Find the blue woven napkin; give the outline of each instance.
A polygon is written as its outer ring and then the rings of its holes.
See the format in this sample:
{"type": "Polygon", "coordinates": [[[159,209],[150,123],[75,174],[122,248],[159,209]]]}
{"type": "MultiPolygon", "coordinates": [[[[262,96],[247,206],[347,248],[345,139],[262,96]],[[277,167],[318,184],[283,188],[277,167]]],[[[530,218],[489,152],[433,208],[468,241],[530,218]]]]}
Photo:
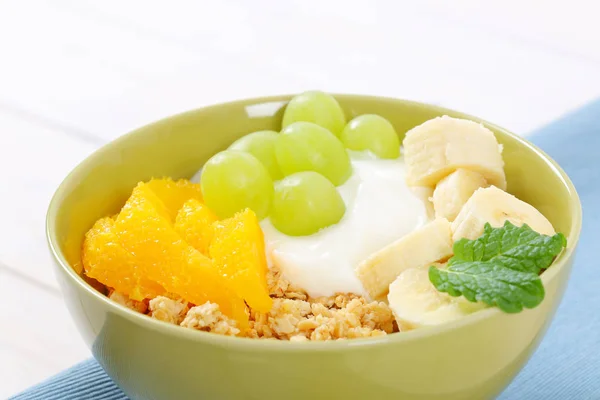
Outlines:
{"type": "MultiPolygon", "coordinates": [[[[503,400],[587,400],[600,399],[600,266],[596,265],[600,257],[593,255],[594,245],[600,238],[600,143],[600,104],[599,100],[533,133],[532,141],[542,148],[562,166],[573,180],[583,203],[584,221],[580,245],[571,280],[564,299],[546,336],[539,348],[525,368],[498,399],[503,400]]],[[[123,400],[127,398],[116,386],[94,360],[88,360],[12,398],[14,400],[81,400],[85,399],[104,400],[123,400]]]]}

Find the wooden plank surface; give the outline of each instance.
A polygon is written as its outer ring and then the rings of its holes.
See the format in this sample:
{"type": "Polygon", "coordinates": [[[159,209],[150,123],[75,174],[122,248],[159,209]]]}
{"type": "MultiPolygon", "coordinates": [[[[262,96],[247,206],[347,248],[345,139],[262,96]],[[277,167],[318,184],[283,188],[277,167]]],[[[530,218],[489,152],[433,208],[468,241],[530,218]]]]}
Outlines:
{"type": "Polygon", "coordinates": [[[64,308],[51,268],[44,237],[44,216],[52,193],[68,171],[100,145],[133,128],[180,111],[239,98],[314,89],[392,96],[436,103],[477,115],[524,135],[600,95],[600,25],[596,24],[593,1],[570,1],[568,14],[558,2],[525,2],[513,0],[482,2],[471,0],[375,1],[259,0],[186,1],[98,0],[8,0],[0,2],[0,168],[4,182],[0,188],[0,287],[10,300],[0,305],[0,399],[19,391],[89,356],[64,308]]]}
{"type": "Polygon", "coordinates": [[[57,0],[53,2],[22,0],[13,4],[11,12],[0,13],[0,41],[5,52],[3,68],[6,72],[0,75],[0,100],[106,139],[111,139],[132,128],[169,114],[202,105],[244,97],[296,91],[314,87],[333,91],[379,94],[439,103],[486,118],[519,132],[526,132],[591,99],[600,91],[598,64],[567,57],[562,53],[511,36],[507,39],[494,30],[490,33],[481,26],[470,27],[459,20],[448,19],[438,12],[428,12],[404,2],[380,2],[378,8],[365,9],[363,3],[318,2],[314,0],[299,2],[255,1],[252,7],[241,1],[204,2],[88,1],[57,0]]]}
{"type": "Polygon", "coordinates": [[[0,149],[0,168],[3,172],[3,192],[0,210],[0,218],[2,225],[0,232],[0,263],[15,270],[20,274],[49,286],[57,288],[52,269],[50,254],[46,249],[45,228],[45,216],[51,198],[57,187],[68,172],[96,148],[100,142],[87,141],[58,128],[50,128],[42,122],[5,112],[0,111],[0,129],[3,133],[0,149]]]}
{"type": "Polygon", "coordinates": [[[1,326],[0,333],[0,398],[4,398],[46,378],[50,375],[66,368],[90,356],[90,352],[79,337],[64,305],[58,289],[23,276],[11,268],[0,264],[0,289],[5,300],[0,303],[1,326]]]}

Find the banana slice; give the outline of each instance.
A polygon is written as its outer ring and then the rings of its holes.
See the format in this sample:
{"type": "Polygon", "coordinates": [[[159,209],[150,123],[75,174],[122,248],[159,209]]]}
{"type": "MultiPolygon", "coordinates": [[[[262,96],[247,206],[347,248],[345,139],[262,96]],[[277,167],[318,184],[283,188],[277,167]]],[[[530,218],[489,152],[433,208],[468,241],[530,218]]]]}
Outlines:
{"type": "Polygon", "coordinates": [[[413,268],[403,271],[389,287],[388,302],[399,326],[404,329],[413,329],[425,326],[437,325],[458,319],[473,312],[487,307],[482,303],[471,303],[463,297],[452,297],[445,293],[437,291],[429,280],[428,272],[429,266],[420,268],[413,268]]]}
{"type": "Polygon", "coordinates": [[[442,218],[430,222],[419,229],[414,231],[373,254],[359,265],[356,270],[357,276],[362,283],[364,288],[372,299],[377,299],[387,293],[390,285],[402,271],[412,268],[427,266],[437,261],[450,257],[452,253],[451,224],[447,220],[442,218]]]}
{"type": "Polygon", "coordinates": [[[507,188],[504,170],[504,164],[501,154],[501,149],[493,133],[482,125],[472,121],[444,116],[432,119],[408,131],[403,142],[405,159],[408,168],[407,173],[407,183],[412,186],[434,186],[443,178],[459,168],[463,168],[478,172],[483,175],[489,183],[503,189],[507,188]]]}
{"type": "Polygon", "coordinates": [[[452,222],[456,217],[465,203],[478,188],[488,186],[484,176],[477,172],[460,168],[444,178],[437,184],[432,196],[433,205],[435,212],[435,217],[441,218],[445,218],[452,222]]]}
{"type": "Polygon", "coordinates": [[[554,235],[555,231],[552,225],[535,207],[496,187],[490,187],[477,189],[465,204],[452,224],[453,240],[455,241],[461,238],[474,239],[480,237],[483,232],[485,223],[489,222],[492,227],[501,227],[507,220],[516,226],[527,225],[539,233],[547,235],[554,235]]]}

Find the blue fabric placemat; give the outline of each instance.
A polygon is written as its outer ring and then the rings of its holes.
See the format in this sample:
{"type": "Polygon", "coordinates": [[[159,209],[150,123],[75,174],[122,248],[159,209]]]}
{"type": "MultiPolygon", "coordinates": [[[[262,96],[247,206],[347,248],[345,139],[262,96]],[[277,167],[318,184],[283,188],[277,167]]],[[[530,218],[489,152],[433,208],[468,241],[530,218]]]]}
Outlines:
{"type": "MultiPolygon", "coordinates": [[[[600,258],[593,255],[594,245],[600,238],[600,104],[599,100],[535,132],[531,139],[559,163],[566,171],[574,182],[582,201],[584,210],[584,222],[580,245],[571,280],[563,301],[547,334],[539,348],[525,368],[498,399],[503,400],[589,400],[600,399],[600,266],[596,265],[600,258]]],[[[86,400],[123,400],[128,398],[114,385],[95,360],[88,360],[12,398],[14,400],[86,400]]]]}

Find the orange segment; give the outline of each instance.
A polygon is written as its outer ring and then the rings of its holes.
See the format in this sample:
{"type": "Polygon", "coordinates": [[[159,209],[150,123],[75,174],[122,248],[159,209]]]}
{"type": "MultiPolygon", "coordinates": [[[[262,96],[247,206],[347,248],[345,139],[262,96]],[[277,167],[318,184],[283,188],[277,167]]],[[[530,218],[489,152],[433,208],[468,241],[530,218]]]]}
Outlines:
{"type": "Polygon", "coordinates": [[[135,255],[135,260],[143,276],[159,283],[169,292],[175,293],[191,303],[199,305],[210,301],[218,304],[225,314],[237,320],[242,330],[247,326],[248,322],[245,305],[242,299],[235,295],[221,276],[212,261],[188,244],[176,233],[172,224],[160,211],[160,201],[147,184],[140,183],[133,191],[131,196],[115,221],[115,231],[122,246],[129,252],[135,255]]]}
{"type": "Polygon", "coordinates": [[[146,298],[152,298],[165,293],[164,289],[158,284],[145,278],[140,272],[132,255],[127,252],[119,243],[114,231],[114,220],[109,217],[98,220],[92,228],[86,233],[82,250],[82,259],[86,275],[136,300],[140,301],[146,298]]]}
{"type": "Polygon", "coordinates": [[[166,178],[162,179],[151,179],[146,185],[160,200],[164,205],[168,211],[171,222],[174,221],[179,210],[188,199],[195,199],[202,202],[202,195],[200,185],[196,184],[184,179],[174,181],[170,178],[166,178]]]}
{"type": "Polygon", "coordinates": [[[175,230],[181,236],[192,246],[205,255],[208,255],[208,248],[213,236],[213,228],[212,224],[218,220],[217,216],[205,205],[195,199],[189,199],[179,211],[175,220],[175,230]]]}
{"type": "Polygon", "coordinates": [[[239,296],[246,300],[250,307],[262,312],[269,312],[272,306],[272,300],[269,296],[266,280],[267,266],[264,245],[264,237],[257,218],[253,211],[246,209],[230,218],[214,223],[214,236],[209,248],[210,255],[223,275],[228,280],[229,284],[239,296]]]}

